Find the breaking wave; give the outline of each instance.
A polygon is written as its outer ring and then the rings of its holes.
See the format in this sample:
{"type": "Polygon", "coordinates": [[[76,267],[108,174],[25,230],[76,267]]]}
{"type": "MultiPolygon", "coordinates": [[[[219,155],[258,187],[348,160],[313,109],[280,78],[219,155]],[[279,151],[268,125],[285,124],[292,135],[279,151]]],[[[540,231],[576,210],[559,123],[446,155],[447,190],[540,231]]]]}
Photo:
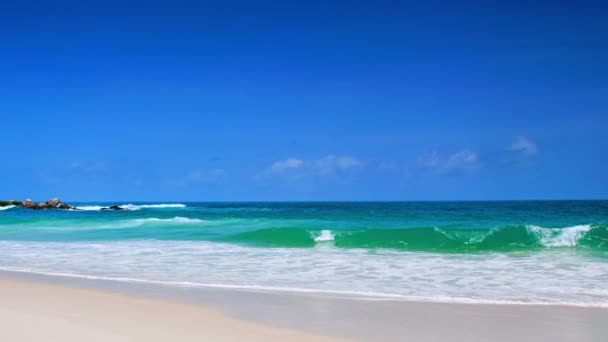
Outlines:
{"type": "Polygon", "coordinates": [[[335,231],[327,230],[313,231],[303,228],[272,228],[240,233],[225,237],[225,241],[257,245],[281,247],[310,247],[320,243],[333,243],[335,247],[346,248],[383,248],[416,251],[442,252],[509,251],[530,250],[548,248],[567,248],[608,249],[608,225],[579,225],[571,227],[555,228],[548,228],[536,226],[508,226],[490,230],[472,229],[443,229],[430,227],[397,229],[365,229],[346,231],[335,231]]]}
{"type": "Polygon", "coordinates": [[[330,241],[334,241],[334,234],[330,231],[332,230],[323,230],[313,239],[317,242],[323,242],[330,241]]]}

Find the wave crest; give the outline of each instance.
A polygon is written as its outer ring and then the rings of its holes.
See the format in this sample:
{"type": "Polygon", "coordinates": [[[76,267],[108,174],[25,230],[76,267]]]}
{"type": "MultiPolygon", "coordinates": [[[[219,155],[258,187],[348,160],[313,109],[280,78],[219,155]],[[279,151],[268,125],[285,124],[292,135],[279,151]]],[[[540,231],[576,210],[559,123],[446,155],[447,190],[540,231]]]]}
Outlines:
{"type": "Polygon", "coordinates": [[[201,223],[206,222],[206,221],[199,219],[194,219],[175,216],[177,217],[164,219],[158,218],[149,218],[137,219],[129,220],[129,221],[138,223],[143,224],[151,222],[168,223],[179,223],[183,224],[194,223],[201,223]]]}
{"type": "Polygon", "coordinates": [[[319,242],[334,241],[335,237],[331,230],[323,230],[313,239],[317,242],[319,242]]]}
{"type": "Polygon", "coordinates": [[[474,229],[444,229],[429,227],[394,229],[365,229],[346,231],[338,231],[326,230],[312,231],[304,228],[270,228],[237,233],[224,238],[225,241],[266,246],[285,247],[312,247],[319,243],[330,243],[339,248],[379,248],[433,252],[469,252],[500,251],[504,252],[552,248],[574,248],[603,249],[608,248],[608,227],[604,225],[579,225],[563,228],[546,228],[538,226],[508,226],[490,230],[474,229]]]}
{"type": "Polygon", "coordinates": [[[546,228],[538,226],[530,225],[529,224],[528,229],[539,237],[541,244],[546,247],[571,247],[576,246],[581,238],[592,229],[592,225],[580,225],[562,228],[546,228]]]}

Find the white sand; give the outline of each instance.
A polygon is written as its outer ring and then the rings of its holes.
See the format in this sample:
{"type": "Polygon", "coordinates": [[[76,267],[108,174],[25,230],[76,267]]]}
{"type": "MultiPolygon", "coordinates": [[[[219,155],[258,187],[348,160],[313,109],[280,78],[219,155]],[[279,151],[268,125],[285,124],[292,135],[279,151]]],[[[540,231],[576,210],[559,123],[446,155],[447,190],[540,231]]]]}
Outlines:
{"type": "Polygon", "coordinates": [[[58,278],[38,277],[34,279],[15,277],[0,272],[0,341],[322,341],[355,340],[378,341],[575,341],[606,341],[608,334],[608,309],[560,306],[456,304],[358,300],[216,290],[170,289],[171,296],[160,295],[157,288],[138,285],[129,286],[95,281],[71,282],[58,278]]]}
{"type": "Polygon", "coordinates": [[[74,288],[10,279],[0,279],[0,341],[313,341],[339,341],[336,339],[244,321],[229,317],[217,311],[208,308],[159,299],[150,299],[92,290],[74,288]]]}

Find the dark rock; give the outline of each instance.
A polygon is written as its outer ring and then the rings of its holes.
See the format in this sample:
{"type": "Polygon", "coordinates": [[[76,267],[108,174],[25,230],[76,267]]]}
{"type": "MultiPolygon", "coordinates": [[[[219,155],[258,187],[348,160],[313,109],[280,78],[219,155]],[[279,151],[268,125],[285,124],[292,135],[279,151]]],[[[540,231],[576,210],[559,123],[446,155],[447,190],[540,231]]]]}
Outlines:
{"type": "Polygon", "coordinates": [[[64,203],[58,198],[54,198],[49,200],[46,202],[46,208],[52,209],[50,208],[65,209],[76,209],[76,208],[71,206],[64,203]]]}
{"type": "Polygon", "coordinates": [[[113,205],[113,206],[101,208],[102,211],[113,210],[125,210],[125,209],[119,206],[113,205]]]}

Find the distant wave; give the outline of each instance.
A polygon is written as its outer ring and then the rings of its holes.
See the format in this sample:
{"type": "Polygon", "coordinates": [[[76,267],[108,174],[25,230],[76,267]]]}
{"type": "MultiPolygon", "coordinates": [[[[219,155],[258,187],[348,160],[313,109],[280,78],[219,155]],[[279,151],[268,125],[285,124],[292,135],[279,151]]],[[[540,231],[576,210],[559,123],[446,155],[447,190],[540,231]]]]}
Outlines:
{"type": "MultiPolygon", "coordinates": [[[[118,205],[121,208],[127,210],[153,209],[176,208],[183,208],[187,206],[184,204],[145,204],[141,205],[129,204],[118,205]]],[[[107,208],[110,206],[103,206],[94,205],[90,206],[77,206],[76,208],[80,210],[89,211],[99,211],[103,208],[107,208]]]]}
{"type": "MultiPolygon", "coordinates": [[[[168,226],[175,225],[186,225],[206,223],[210,221],[176,216],[172,218],[148,218],[130,219],[107,222],[103,222],[88,224],[85,229],[80,225],[72,226],[63,228],[64,230],[77,230],[81,231],[86,230],[111,229],[115,229],[134,228],[149,224],[152,225],[158,225],[163,224],[168,226]]],[[[58,230],[61,228],[53,227],[49,230],[58,230]]]]}
{"type": "Polygon", "coordinates": [[[184,204],[148,204],[140,205],[128,204],[127,204],[119,206],[125,209],[132,210],[149,209],[153,209],[174,208],[183,208],[187,206],[184,204]]]}
{"type": "Polygon", "coordinates": [[[2,211],[14,208],[17,206],[14,205],[7,205],[9,206],[4,206],[0,207],[0,211],[2,211]]]}
{"type": "Polygon", "coordinates": [[[194,219],[182,217],[175,217],[173,218],[164,219],[156,218],[148,218],[138,219],[128,220],[131,222],[141,223],[142,224],[152,222],[173,223],[201,223],[206,222],[206,221],[199,219],[194,219]]]}

